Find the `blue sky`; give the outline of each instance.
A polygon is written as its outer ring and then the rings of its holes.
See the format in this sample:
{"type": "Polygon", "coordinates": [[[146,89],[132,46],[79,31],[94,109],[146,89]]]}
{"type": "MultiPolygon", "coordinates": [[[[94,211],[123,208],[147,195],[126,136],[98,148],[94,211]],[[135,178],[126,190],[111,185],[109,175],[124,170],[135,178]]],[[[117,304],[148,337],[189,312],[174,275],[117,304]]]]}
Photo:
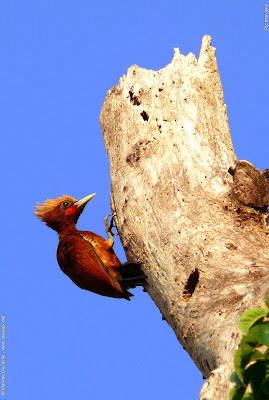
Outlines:
{"type": "MultiPolygon", "coordinates": [[[[107,90],[115,85],[132,64],[156,70],[171,62],[174,47],[179,47],[182,54],[192,52],[198,57],[203,34],[210,34],[217,51],[217,59],[222,81],[234,146],[238,159],[247,159],[261,169],[269,167],[268,157],[269,31],[264,31],[264,1],[181,1],[177,0],[127,2],[122,0],[91,2],[84,0],[1,0],[0,5],[0,94],[1,160],[2,260],[0,274],[0,313],[6,315],[6,398],[13,400],[77,399],[114,400],[124,397],[130,400],[159,399],[197,399],[203,381],[201,374],[176,339],[172,330],[162,319],[159,311],[147,294],[136,288],[132,302],[101,297],[77,288],[59,269],[56,258],[57,235],[34,217],[32,212],[36,202],[66,194],[80,198],[96,191],[97,195],[86,208],[78,224],[78,228],[92,230],[104,236],[103,218],[109,211],[109,165],[99,125],[99,115],[107,90]]],[[[121,260],[125,260],[121,245],[117,241],[116,250],[121,260]]]]}

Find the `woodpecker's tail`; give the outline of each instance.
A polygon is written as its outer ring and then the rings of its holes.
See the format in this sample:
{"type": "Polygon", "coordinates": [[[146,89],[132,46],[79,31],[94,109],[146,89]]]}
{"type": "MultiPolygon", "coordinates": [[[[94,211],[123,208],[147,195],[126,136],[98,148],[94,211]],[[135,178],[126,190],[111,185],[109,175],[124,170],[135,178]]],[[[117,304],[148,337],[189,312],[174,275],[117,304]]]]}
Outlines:
{"type": "Polygon", "coordinates": [[[141,268],[139,264],[131,263],[126,262],[122,264],[120,268],[121,278],[120,285],[125,289],[135,288],[137,286],[145,286],[146,284],[146,277],[141,268]]]}

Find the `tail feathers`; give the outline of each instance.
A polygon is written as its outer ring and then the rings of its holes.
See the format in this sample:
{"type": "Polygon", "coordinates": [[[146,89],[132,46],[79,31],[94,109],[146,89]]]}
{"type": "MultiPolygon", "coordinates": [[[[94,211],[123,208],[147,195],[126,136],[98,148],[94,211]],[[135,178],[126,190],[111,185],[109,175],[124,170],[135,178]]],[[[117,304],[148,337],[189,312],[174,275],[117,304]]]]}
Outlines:
{"type": "Polygon", "coordinates": [[[122,287],[127,289],[134,288],[137,286],[145,286],[146,284],[146,279],[145,275],[141,269],[139,264],[131,263],[125,262],[127,263],[122,264],[120,268],[121,277],[121,281],[120,283],[122,287]]]}
{"type": "Polygon", "coordinates": [[[122,293],[123,297],[124,298],[129,301],[132,300],[129,298],[134,296],[134,295],[126,290],[122,293]]]}

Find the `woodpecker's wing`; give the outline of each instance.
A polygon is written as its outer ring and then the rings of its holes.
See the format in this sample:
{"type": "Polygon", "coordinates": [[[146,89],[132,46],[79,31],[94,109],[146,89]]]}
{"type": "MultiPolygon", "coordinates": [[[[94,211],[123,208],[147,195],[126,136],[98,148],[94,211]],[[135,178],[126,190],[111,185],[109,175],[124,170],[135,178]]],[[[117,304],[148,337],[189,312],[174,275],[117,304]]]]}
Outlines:
{"type": "Polygon", "coordinates": [[[91,243],[94,249],[99,257],[107,268],[109,272],[117,281],[121,281],[121,276],[120,272],[121,262],[117,257],[113,249],[113,241],[109,240],[106,240],[101,236],[89,231],[79,231],[83,238],[91,243]]]}
{"type": "Polygon", "coordinates": [[[57,259],[60,267],[65,274],[69,276],[76,285],[83,289],[89,290],[98,294],[111,297],[122,298],[129,300],[132,294],[123,289],[117,280],[112,276],[100,257],[92,243],[86,239],[79,232],[65,235],[64,237],[61,237],[59,243],[57,251],[57,259]]]}

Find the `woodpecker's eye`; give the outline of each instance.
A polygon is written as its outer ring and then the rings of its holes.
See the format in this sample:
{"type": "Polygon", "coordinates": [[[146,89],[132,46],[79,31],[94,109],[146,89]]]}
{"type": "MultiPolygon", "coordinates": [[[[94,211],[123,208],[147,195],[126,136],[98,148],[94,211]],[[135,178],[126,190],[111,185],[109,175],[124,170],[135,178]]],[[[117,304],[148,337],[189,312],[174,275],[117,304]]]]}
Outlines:
{"type": "Polygon", "coordinates": [[[69,207],[72,203],[71,201],[64,201],[62,202],[60,207],[65,209],[69,207]]]}

